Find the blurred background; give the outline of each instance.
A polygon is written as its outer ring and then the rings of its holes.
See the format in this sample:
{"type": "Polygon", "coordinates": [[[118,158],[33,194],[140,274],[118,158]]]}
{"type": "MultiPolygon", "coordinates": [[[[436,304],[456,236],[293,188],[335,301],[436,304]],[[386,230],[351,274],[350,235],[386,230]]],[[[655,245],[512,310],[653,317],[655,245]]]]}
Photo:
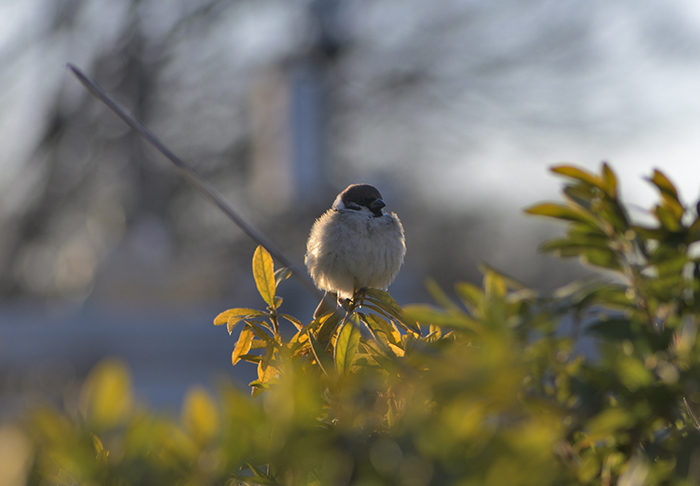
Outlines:
{"type": "MultiPolygon", "coordinates": [[[[700,4],[692,0],[608,1],[536,0],[294,0],[0,0],[0,413],[11,413],[39,395],[57,399],[102,356],[120,355],[132,366],[137,392],[154,404],[175,408],[187,387],[223,374],[245,385],[255,369],[229,365],[235,338],[211,324],[215,314],[230,307],[261,307],[249,266],[256,245],[186,183],[166,161],[88,93],[64,66],[69,61],[86,72],[217,188],[301,266],[309,227],[347,184],[372,182],[405,224],[408,248],[405,266],[390,290],[400,303],[429,301],[422,284],[430,276],[449,291],[455,280],[479,281],[478,262],[485,262],[540,290],[548,291],[586,273],[576,262],[562,262],[536,254],[539,242],[559,232],[555,225],[521,215],[523,206],[558,197],[559,183],[546,168],[565,161],[596,171],[606,159],[621,177],[623,198],[634,205],[634,217],[643,219],[655,193],[642,178],[658,166],[677,184],[686,203],[697,201],[700,175],[700,4]]],[[[284,311],[308,321],[316,302],[292,279],[283,285],[284,311]]]]}

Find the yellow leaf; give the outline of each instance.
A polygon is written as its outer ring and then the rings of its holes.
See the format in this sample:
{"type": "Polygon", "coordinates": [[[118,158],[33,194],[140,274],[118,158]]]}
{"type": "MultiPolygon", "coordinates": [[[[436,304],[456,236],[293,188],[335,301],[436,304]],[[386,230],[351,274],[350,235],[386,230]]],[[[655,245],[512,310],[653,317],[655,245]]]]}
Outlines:
{"type": "Polygon", "coordinates": [[[97,429],[113,428],[125,422],[131,412],[133,405],[133,397],[131,376],[126,364],[120,360],[112,358],[107,358],[96,365],[92,370],[86,380],[81,391],[81,407],[88,421],[97,429]]]}
{"type": "Polygon", "coordinates": [[[258,379],[261,384],[266,384],[269,380],[277,375],[278,371],[272,363],[275,351],[275,344],[271,342],[268,345],[264,356],[258,365],[258,379]]]}
{"type": "Polygon", "coordinates": [[[272,258],[268,252],[262,246],[258,246],[253,257],[253,274],[259,292],[265,302],[271,307],[275,307],[275,290],[276,292],[274,267],[272,258]]]}
{"type": "Polygon", "coordinates": [[[394,353],[397,357],[403,357],[405,353],[403,349],[398,346],[391,343],[388,343],[389,347],[394,353]]]}
{"type": "Polygon", "coordinates": [[[206,390],[200,386],[195,386],[189,390],[185,397],[181,416],[184,427],[198,444],[204,444],[210,441],[217,433],[220,427],[219,412],[214,400],[206,390]]]}
{"type": "Polygon", "coordinates": [[[229,334],[231,334],[236,326],[240,321],[250,317],[268,317],[267,313],[253,309],[245,308],[233,308],[225,311],[216,316],[214,320],[214,325],[221,325],[226,324],[229,334]]]}
{"type": "Polygon", "coordinates": [[[254,336],[254,333],[250,325],[246,324],[240,334],[239,339],[234,349],[232,356],[232,364],[235,366],[240,359],[240,356],[248,353],[251,347],[254,336]]]}

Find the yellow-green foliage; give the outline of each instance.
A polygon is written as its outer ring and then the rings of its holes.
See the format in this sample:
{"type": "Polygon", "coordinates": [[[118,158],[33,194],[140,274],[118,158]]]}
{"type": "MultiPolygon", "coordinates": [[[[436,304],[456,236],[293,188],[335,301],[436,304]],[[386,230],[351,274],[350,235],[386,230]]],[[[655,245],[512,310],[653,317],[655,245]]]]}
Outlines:
{"type": "Polygon", "coordinates": [[[266,309],[235,308],[223,312],[214,320],[237,339],[232,345],[233,365],[258,367],[258,378],[251,383],[252,395],[224,383],[216,396],[197,386],[185,398],[179,419],[145,410],[134,400],[126,365],[110,359],[97,366],[84,384],[77,409],[36,408],[18,424],[0,427],[0,451],[11,450],[15,466],[9,484],[152,485],[447,485],[697,485],[700,438],[695,410],[700,406],[699,265],[693,249],[700,237],[697,208],[685,208],[672,184],[658,170],[650,180],[660,191],[660,202],[651,210],[658,223],[649,227],[630,222],[614,172],[605,164],[599,176],[570,166],[553,169],[567,179],[564,204],[540,203],[526,212],[566,221],[567,236],[545,243],[543,249],[613,272],[616,278],[576,282],[546,297],[485,266],[482,286],[461,282],[454,286],[455,301],[429,280],[427,285],[437,305],[398,306],[388,293],[372,289],[357,294],[344,310],[307,323],[280,312],[282,302],[275,291],[290,274],[286,269],[274,270],[271,257],[260,247],[253,256],[253,274],[266,309]],[[590,332],[597,336],[599,359],[586,358],[574,352],[578,333],[590,332]],[[295,328],[294,336],[285,340],[280,327],[295,328]],[[569,322],[572,333],[561,332],[562,322],[569,322]]]}

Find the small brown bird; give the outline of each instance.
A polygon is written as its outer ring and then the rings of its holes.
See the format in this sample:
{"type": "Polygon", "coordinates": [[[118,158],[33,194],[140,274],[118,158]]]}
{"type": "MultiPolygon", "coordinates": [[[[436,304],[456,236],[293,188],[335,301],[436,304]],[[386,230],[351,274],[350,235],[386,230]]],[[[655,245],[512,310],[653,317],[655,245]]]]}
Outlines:
{"type": "MultiPolygon", "coordinates": [[[[396,214],[384,211],[385,204],[378,190],[369,184],[355,184],[349,186],[337,196],[331,208],[316,220],[311,230],[307,245],[305,264],[316,286],[335,298],[351,299],[357,290],[368,288],[386,289],[394,280],[403,262],[406,250],[403,226],[396,214]]],[[[315,311],[314,319],[333,310],[324,304],[328,299],[324,298],[315,311]]]]}

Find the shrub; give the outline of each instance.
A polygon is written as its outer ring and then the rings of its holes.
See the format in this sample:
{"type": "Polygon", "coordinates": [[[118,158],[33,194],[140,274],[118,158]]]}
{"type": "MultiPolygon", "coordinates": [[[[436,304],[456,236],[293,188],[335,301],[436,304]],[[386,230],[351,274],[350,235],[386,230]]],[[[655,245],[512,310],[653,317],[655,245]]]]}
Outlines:
{"type": "Polygon", "coordinates": [[[545,296],[486,266],[482,287],[461,281],[454,286],[455,301],[430,281],[426,284],[436,304],[399,306],[388,293],[372,289],[360,293],[340,312],[306,323],[284,313],[276,290],[290,274],[285,268],[274,271],[272,258],[260,247],[253,256],[253,274],[267,309],[228,309],[213,321],[238,337],[231,357],[235,366],[255,365],[259,373],[250,394],[223,383],[216,397],[197,386],[186,395],[179,420],[142,408],[132,397],[128,370],[122,362],[111,360],[100,363],[86,380],[77,410],[39,407],[19,424],[0,429],[0,446],[24,443],[24,465],[16,480],[21,484],[26,471],[29,484],[186,485],[286,484],[291,485],[569,485],[682,485],[697,482],[698,418],[695,410],[700,407],[699,262],[693,249],[700,238],[698,210],[685,208],[672,184],[657,170],[649,180],[659,190],[660,200],[651,211],[657,222],[650,226],[634,223],[620,199],[617,178],[606,164],[599,175],[568,166],[555,167],[554,172],[567,178],[563,204],[547,203],[532,206],[525,212],[566,222],[566,236],[545,243],[542,248],[563,257],[579,256],[584,263],[604,271],[604,276],[571,284],[545,296]],[[598,357],[586,357],[575,350],[580,331],[595,335],[598,357]],[[279,330],[286,325],[296,331],[290,339],[279,330]],[[567,321],[573,331],[561,331],[567,321]]]}

